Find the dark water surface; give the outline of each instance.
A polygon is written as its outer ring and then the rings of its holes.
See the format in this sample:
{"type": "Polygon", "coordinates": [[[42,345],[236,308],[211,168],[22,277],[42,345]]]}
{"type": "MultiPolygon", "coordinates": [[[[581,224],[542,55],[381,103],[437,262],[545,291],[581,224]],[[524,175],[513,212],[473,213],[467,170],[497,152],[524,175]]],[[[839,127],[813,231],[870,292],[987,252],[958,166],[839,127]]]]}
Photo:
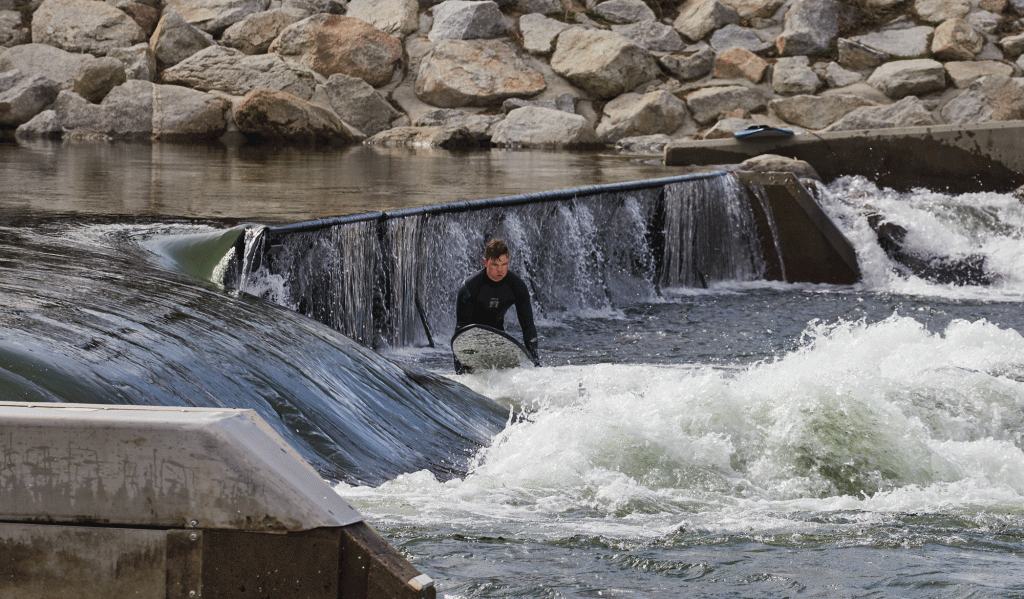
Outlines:
{"type": "Polygon", "coordinates": [[[444,348],[395,347],[380,356],[297,314],[220,288],[215,275],[229,227],[242,222],[267,224],[667,176],[679,171],[623,158],[586,154],[350,149],[341,151],[92,144],[0,146],[0,388],[12,399],[250,406],[287,435],[355,507],[420,569],[433,576],[443,597],[1024,597],[1024,260],[1024,205],[998,193],[949,196],[924,189],[898,195],[861,180],[836,181],[822,205],[856,248],[865,280],[850,288],[718,279],[707,289],[679,288],[614,308],[549,311],[539,323],[545,368],[455,376],[444,348]],[[876,242],[863,214],[870,209],[909,229],[908,244],[927,255],[984,255],[998,282],[990,287],[947,287],[899,274],[876,242]],[[399,438],[400,427],[433,432],[399,438]]]}

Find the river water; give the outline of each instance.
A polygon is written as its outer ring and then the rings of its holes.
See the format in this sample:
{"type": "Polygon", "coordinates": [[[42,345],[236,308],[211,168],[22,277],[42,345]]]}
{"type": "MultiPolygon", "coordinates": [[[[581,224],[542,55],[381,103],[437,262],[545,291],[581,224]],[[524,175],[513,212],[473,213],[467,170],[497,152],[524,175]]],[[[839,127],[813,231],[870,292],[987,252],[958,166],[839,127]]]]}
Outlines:
{"type": "Polygon", "coordinates": [[[832,183],[821,204],[855,246],[864,281],[848,287],[741,280],[709,280],[709,288],[668,288],[634,301],[543,312],[538,320],[544,368],[455,376],[446,350],[416,343],[372,351],[303,316],[217,285],[217,267],[241,223],[282,224],[326,217],[668,176],[680,172],[649,162],[589,154],[353,149],[323,151],[118,144],[0,146],[0,172],[6,185],[0,204],[0,387],[8,400],[212,405],[255,408],[418,568],[433,577],[443,597],[1024,597],[1024,336],[1024,205],[1009,195],[986,193],[952,196],[924,188],[900,194],[854,178],[832,183]],[[906,244],[923,255],[982,255],[995,283],[984,287],[934,284],[900,272],[880,248],[864,216],[876,212],[910,230],[906,244]]]}

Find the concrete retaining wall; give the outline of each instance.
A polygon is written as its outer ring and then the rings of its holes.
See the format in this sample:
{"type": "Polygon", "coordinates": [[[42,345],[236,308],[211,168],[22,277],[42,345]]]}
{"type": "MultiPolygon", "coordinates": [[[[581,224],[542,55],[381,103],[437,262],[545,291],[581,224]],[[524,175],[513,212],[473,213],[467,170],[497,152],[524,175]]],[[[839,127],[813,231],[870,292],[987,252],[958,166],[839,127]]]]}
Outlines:
{"type": "Polygon", "coordinates": [[[950,125],[800,134],[786,138],[762,138],[740,141],[733,138],[714,140],[672,142],[665,148],[664,163],[669,166],[714,166],[736,164],[759,154],[775,154],[807,161],[827,181],[846,175],[862,175],[882,186],[902,190],[918,187],[948,190],[955,193],[982,191],[1010,191],[1024,184],[1024,121],[1005,121],[966,126],[950,125]]]}

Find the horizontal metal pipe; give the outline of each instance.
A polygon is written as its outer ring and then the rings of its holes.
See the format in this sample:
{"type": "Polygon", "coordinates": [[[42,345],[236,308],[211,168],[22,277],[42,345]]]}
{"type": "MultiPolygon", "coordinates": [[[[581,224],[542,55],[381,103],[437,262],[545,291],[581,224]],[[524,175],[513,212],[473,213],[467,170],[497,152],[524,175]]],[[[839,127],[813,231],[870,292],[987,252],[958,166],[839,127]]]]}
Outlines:
{"type": "Polygon", "coordinates": [[[279,226],[268,227],[268,232],[275,234],[283,234],[305,232],[341,225],[377,220],[432,214],[456,213],[489,208],[514,206],[538,202],[561,200],[581,196],[589,196],[605,193],[621,192],[660,187],[671,184],[723,176],[726,171],[711,171],[713,172],[691,174],[655,179],[632,181],[561,190],[541,192],[487,199],[482,199],[396,210],[391,212],[377,212],[309,221],[279,226]]]}

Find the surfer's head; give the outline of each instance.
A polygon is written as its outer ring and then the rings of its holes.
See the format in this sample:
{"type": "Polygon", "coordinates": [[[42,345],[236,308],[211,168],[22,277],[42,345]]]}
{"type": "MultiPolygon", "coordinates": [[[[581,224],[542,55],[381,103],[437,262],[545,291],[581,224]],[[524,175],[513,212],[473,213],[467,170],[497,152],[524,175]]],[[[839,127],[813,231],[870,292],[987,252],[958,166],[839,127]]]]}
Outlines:
{"type": "Polygon", "coordinates": [[[506,275],[508,271],[509,259],[509,249],[506,243],[500,239],[493,239],[487,245],[485,249],[484,261],[486,268],[486,272],[489,279],[496,282],[501,281],[506,275]]]}

